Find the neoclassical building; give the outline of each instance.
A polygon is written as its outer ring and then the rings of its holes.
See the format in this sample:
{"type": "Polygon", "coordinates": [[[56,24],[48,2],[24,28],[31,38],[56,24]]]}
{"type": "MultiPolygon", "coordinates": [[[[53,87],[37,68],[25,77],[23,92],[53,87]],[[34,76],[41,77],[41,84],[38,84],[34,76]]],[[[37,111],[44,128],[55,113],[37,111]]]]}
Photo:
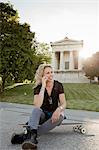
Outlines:
{"type": "Polygon", "coordinates": [[[80,41],[70,39],[67,37],[65,37],[65,38],[59,41],[54,42],[52,43],[53,42],[50,43],[52,48],[52,65],[54,69],[55,79],[56,79],[60,81],[65,83],[66,82],[70,83],[75,82],[75,83],[78,82],[89,82],[89,80],[85,77],[83,72],[82,69],[83,65],[82,67],[82,61],[80,57],[79,58],[79,53],[83,48],[83,42],[82,40],[80,41]]]}

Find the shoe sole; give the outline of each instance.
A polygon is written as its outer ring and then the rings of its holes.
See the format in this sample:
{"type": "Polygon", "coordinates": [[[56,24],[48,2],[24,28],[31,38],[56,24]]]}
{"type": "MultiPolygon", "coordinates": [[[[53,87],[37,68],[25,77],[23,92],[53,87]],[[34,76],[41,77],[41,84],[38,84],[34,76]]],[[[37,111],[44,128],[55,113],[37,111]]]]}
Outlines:
{"type": "Polygon", "coordinates": [[[31,142],[24,142],[22,145],[22,150],[30,150],[37,149],[37,145],[31,142]]]}

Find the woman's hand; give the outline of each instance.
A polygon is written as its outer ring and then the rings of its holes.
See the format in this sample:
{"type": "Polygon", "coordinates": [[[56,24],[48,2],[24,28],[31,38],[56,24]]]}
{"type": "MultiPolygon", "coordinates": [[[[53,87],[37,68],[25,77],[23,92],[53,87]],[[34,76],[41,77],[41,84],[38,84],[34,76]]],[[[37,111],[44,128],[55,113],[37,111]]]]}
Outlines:
{"type": "Polygon", "coordinates": [[[57,108],[53,114],[51,118],[52,122],[53,123],[59,120],[61,112],[59,108],[57,108]]]}
{"type": "Polygon", "coordinates": [[[46,83],[48,79],[48,77],[44,76],[42,78],[42,87],[46,88],[44,87],[46,87],[46,83]]]}

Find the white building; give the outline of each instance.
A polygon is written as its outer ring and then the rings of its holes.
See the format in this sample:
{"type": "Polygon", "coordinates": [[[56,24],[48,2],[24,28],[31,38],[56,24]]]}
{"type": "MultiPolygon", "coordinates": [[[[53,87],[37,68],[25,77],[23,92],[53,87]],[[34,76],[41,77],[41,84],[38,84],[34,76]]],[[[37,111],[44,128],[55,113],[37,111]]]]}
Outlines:
{"type": "Polygon", "coordinates": [[[78,83],[83,82],[89,82],[89,80],[85,77],[83,72],[82,69],[82,61],[80,57],[79,56],[79,52],[82,50],[83,46],[83,42],[82,40],[80,41],[73,40],[66,37],[62,40],[58,41],[52,43],[52,42],[50,43],[52,48],[52,65],[54,69],[55,76],[55,80],[56,79],[64,83],[73,83],[80,82],[78,83]]]}

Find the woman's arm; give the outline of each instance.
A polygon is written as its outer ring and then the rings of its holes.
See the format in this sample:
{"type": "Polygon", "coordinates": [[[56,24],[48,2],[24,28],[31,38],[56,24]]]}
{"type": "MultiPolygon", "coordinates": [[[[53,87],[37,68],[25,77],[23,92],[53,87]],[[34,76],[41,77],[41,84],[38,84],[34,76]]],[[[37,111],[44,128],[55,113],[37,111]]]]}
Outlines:
{"type": "Polygon", "coordinates": [[[40,108],[43,103],[44,98],[44,94],[46,85],[47,77],[43,76],[42,79],[42,86],[40,90],[39,94],[34,95],[34,103],[33,103],[35,106],[40,108]]]}
{"type": "Polygon", "coordinates": [[[39,94],[34,95],[34,102],[33,103],[35,106],[40,108],[43,102],[44,96],[45,87],[44,89],[43,85],[40,90],[39,94]]]}
{"type": "Polygon", "coordinates": [[[64,111],[65,107],[66,109],[66,103],[65,94],[63,93],[61,94],[59,94],[59,98],[60,104],[58,108],[58,110],[59,108],[61,112],[64,111]]]}
{"type": "Polygon", "coordinates": [[[63,112],[66,107],[66,101],[64,93],[60,94],[59,93],[59,97],[60,105],[55,111],[52,116],[51,121],[52,119],[52,123],[56,122],[59,118],[61,114],[62,110],[63,112]]]}

